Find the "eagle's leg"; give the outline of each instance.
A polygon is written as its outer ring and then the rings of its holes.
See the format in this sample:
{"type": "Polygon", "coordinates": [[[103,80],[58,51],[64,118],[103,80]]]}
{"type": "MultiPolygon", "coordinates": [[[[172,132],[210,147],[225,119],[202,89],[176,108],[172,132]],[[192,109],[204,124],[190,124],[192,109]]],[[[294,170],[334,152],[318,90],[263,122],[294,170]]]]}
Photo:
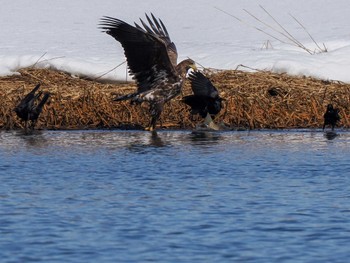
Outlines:
{"type": "Polygon", "coordinates": [[[156,123],[159,118],[159,116],[153,115],[151,117],[150,125],[149,123],[148,127],[145,128],[146,131],[155,131],[156,125],[156,123]]]}
{"type": "Polygon", "coordinates": [[[156,117],[152,116],[151,119],[149,126],[145,128],[145,130],[150,131],[155,131],[157,119],[156,117]]]}
{"type": "Polygon", "coordinates": [[[149,126],[145,128],[145,130],[152,131],[154,131],[156,127],[156,124],[159,119],[163,108],[163,104],[161,103],[157,103],[153,104],[150,104],[150,111],[151,119],[150,124],[149,126]]]}
{"type": "Polygon", "coordinates": [[[28,132],[29,125],[28,124],[28,120],[25,120],[25,128],[24,126],[25,130],[26,135],[28,132]]]}
{"type": "Polygon", "coordinates": [[[33,130],[34,130],[37,120],[33,120],[30,127],[32,131],[33,130]]]}

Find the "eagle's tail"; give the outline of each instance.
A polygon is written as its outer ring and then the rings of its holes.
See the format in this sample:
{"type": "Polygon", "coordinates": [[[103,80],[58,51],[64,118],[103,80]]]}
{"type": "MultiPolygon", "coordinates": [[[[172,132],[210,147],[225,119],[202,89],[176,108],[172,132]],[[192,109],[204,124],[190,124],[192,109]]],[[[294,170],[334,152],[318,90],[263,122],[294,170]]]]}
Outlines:
{"type": "Polygon", "coordinates": [[[133,99],[138,95],[140,94],[138,93],[131,93],[133,94],[129,94],[118,97],[113,99],[113,101],[122,101],[126,100],[133,99]]]}

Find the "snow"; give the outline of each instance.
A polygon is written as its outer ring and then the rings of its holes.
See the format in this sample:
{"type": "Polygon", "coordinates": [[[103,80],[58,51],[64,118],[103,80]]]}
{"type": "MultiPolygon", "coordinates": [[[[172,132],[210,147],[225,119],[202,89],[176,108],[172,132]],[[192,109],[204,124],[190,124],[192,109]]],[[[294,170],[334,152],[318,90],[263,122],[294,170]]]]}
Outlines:
{"type": "Polygon", "coordinates": [[[16,74],[20,68],[31,66],[59,69],[78,76],[87,76],[93,78],[101,77],[112,80],[129,80],[123,50],[120,44],[111,37],[98,29],[99,19],[105,15],[121,19],[131,24],[151,12],[162,19],[177,47],[180,60],[190,57],[201,66],[220,69],[234,69],[243,64],[247,68],[270,70],[277,72],[350,82],[350,25],[349,20],[350,6],[347,0],[302,0],[286,0],[282,1],[268,0],[194,0],[190,1],[150,0],[146,1],[136,0],[97,0],[59,0],[55,1],[39,0],[15,0],[2,2],[0,12],[1,29],[0,62],[0,76],[16,74]],[[324,44],[328,52],[318,52],[311,55],[304,50],[293,45],[278,33],[272,31],[268,26],[278,27],[268,13],[299,41],[313,52],[317,47],[308,35],[307,31],[322,48],[324,44]],[[265,25],[253,18],[248,12],[265,22],[265,25]],[[302,26],[295,21],[290,14],[297,18],[302,26]],[[287,42],[283,43],[273,38],[275,37],[287,42]],[[256,29],[259,28],[270,35],[256,29]],[[302,27],[306,28],[307,32],[302,27]]]}

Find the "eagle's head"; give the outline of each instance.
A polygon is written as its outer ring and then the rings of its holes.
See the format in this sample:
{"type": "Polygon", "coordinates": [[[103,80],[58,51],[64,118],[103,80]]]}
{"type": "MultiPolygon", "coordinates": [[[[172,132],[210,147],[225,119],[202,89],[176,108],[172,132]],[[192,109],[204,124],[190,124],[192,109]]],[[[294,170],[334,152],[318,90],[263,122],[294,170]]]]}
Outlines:
{"type": "Polygon", "coordinates": [[[191,69],[193,70],[197,70],[197,68],[195,62],[191,59],[188,58],[180,62],[176,67],[177,72],[182,76],[180,77],[185,77],[186,73],[191,69]]]}

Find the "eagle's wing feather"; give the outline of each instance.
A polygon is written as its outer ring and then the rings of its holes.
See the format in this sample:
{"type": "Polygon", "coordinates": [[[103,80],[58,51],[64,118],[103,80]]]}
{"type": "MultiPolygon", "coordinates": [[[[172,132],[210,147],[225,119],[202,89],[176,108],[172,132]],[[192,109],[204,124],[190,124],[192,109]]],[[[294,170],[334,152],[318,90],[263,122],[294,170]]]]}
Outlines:
{"type": "MultiPolygon", "coordinates": [[[[177,50],[175,44],[171,41],[170,36],[164,24],[161,20],[162,19],[157,20],[155,16],[151,13],[152,19],[152,21],[146,13],[146,18],[148,22],[149,26],[141,19],[140,18],[141,23],[146,31],[151,34],[153,34],[159,38],[163,41],[166,47],[170,60],[174,67],[177,65],[177,61],[178,55],[177,50]]],[[[138,24],[134,24],[139,28],[141,28],[138,24]]]]}
{"type": "Polygon", "coordinates": [[[146,28],[145,30],[138,26],[134,27],[123,21],[115,18],[105,16],[101,20],[100,26],[105,32],[113,37],[120,42],[124,49],[130,72],[134,77],[137,82],[138,88],[138,93],[146,91],[160,86],[161,83],[167,82],[168,78],[177,78],[174,66],[171,64],[164,41],[155,34],[149,32],[150,28],[146,28]]]}

